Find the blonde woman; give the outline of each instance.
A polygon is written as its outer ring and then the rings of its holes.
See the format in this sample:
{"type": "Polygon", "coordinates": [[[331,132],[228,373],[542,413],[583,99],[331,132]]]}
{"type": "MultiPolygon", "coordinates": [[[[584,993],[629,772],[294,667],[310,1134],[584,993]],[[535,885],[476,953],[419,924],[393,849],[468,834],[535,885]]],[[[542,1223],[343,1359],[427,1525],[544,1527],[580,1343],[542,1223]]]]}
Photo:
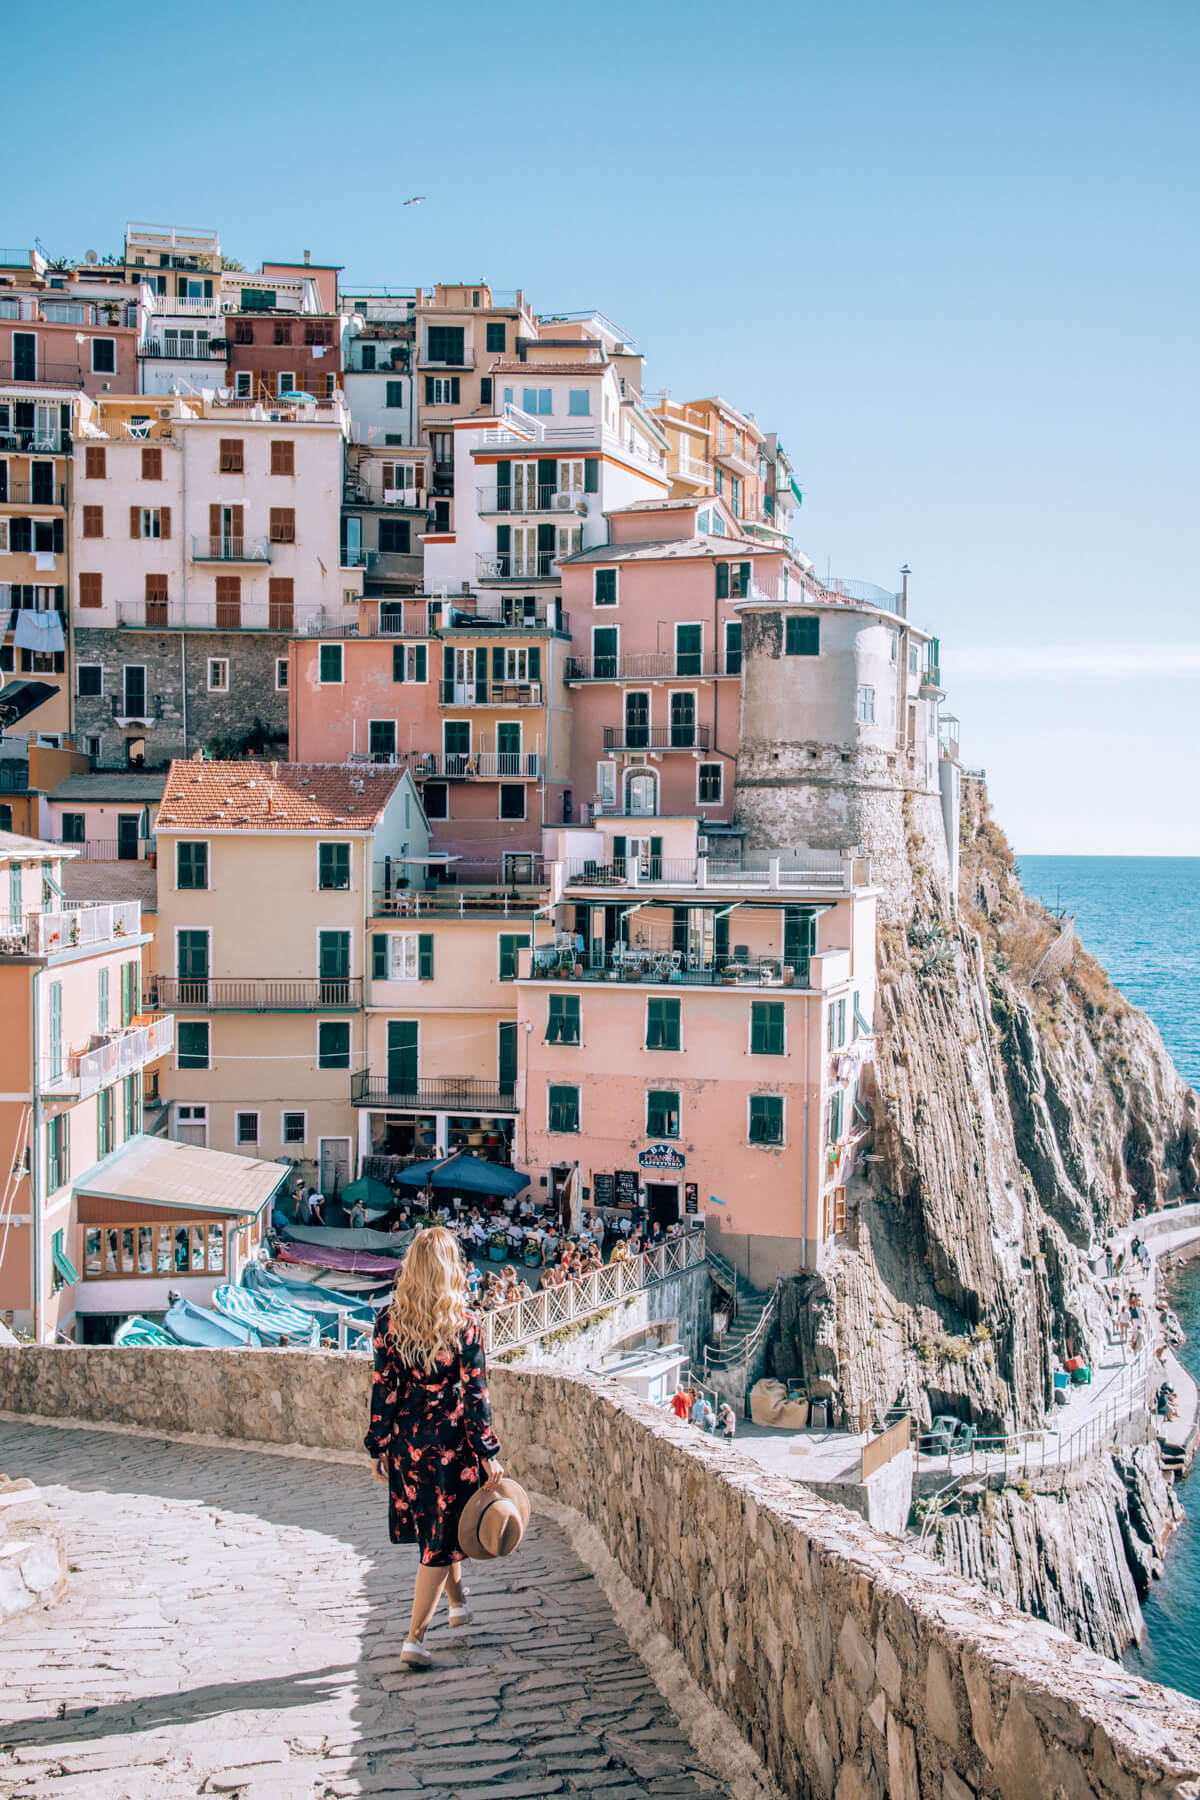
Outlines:
{"type": "Polygon", "coordinates": [[[423,1642],[444,1586],[447,1590],[451,1626],[467,1625],[471,1617],[459,1569],[458,1524],[464,1504],[480,1486],[496,1487],[504,1472],[495,1458],[500,1446],[492,1429],[480,1325],[469,1309],[466,1273],[454,1236],[442,1227],[419,1231],[404,1260],[389,1307],[378,1315],[373,1339],[375,1363],[366,1446],[377,1478],[389,1484],[389,1532],[392,1543],[417,1543],[421,1554],[409,1632],[400,1660],[412,1668],[428,1668],[433,1661],[423,1642]]]}

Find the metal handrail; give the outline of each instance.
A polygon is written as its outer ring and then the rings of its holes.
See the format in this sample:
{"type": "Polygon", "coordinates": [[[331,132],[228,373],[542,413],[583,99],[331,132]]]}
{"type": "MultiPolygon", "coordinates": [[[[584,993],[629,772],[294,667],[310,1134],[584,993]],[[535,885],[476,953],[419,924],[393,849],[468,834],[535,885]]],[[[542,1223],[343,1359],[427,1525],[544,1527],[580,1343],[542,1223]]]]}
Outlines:
{"type": "Polygon", "coordinates": [[[773,1322],[777,1306],[778,1283],[753,1330],[734,1349],[727,1351],[705,1346],[703,1353],[704,1368],[706,1373],[712,1369],[727,1370],[743,1367],[748,1370],[750,1362],[766,1338],[773,1322]]]}
{"type": "Polygon", "coordinates": [[[624,1299],[705,1261],[703,1229],[698,1229],[648,1249],[622,1262],[612,1263],[555,1287],[543,1288],[530,1297],[484,1312],[484,1349],[490,1354],[516,1348],[574,1321],[608,1309],[624,1299]]]}

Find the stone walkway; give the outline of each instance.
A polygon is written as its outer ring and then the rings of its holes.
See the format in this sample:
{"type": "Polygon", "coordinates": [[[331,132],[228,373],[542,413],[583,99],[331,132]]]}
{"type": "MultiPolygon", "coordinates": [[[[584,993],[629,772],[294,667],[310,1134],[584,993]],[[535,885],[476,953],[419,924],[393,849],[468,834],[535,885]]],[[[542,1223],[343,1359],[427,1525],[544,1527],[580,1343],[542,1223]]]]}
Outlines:
{"type": "Polygon", "coordinates": [[[596,1796],[596,1800],[694,1800],[728,1791],[705,1768],[616,1624],[602,1592],[556,1526],[536,1517],[525,1543],[510,1565],[468,1564],[475,1624],[452,1634],[441,1619],[428,1636],[440,1667],[412,1675],[399,1664],[417,1552],[387,1545],[383,1492],[364,1467],[96,1431],[0,1422],[0,1470],[37,1481],[64,1534],[72,1570],[67,1595],[54,1609],[16,1619],[0,1640],[0,1794],[11,1800],[77,1795],[90,1800],[189,1800],[208,1793],[248,1800],[318,1800],[357,1795],[425,1796],[429,1800],[527,1800],[553,1794],[596,1796]]]}

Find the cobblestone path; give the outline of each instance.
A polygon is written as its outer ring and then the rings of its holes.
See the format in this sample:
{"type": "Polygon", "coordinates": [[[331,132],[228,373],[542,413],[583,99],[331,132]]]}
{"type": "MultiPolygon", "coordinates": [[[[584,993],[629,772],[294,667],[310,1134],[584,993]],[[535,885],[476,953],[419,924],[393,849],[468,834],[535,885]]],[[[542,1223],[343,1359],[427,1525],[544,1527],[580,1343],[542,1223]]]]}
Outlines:
{"type": "Polygon", "coordinates": [[[311,1800],[358,1795],[428,1796],[430,1800],[524,1800],[553,1794],[597,1796],[597,1800],[695,1800],[727,1791],[704,1767],[614,1621],[606,1599],[559,1529],[539,1518],[511,1564],[468,1564],[474,1625],[450,1633],[442,1610],[427,1640],[439,1657],[437,1670],[411,1675],[399,1664],[417,1552],[387,1544],[383,1490],[358,1466],[101,1432],[0,1422],[0,1470],[37,1481],[62,1530],[73,1570],[66,1595],[54,1609],[17,1618],[0,1636],[0,1796],[79,1796],[89,1800],[188,1800],[211,1793],[249,1800],[311,1800]]]}

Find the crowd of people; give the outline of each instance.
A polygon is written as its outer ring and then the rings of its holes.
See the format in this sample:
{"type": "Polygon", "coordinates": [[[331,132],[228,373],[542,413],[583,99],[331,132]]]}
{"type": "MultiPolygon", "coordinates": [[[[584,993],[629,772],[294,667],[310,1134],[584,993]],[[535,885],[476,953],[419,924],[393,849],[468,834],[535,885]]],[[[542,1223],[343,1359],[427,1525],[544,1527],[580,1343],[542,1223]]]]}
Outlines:
{"type": "Polygon", "coordinates": [[[680,1421],[689,1423],[706,1434],[718,1434],[731,1443],[736,1430],[736,1415],[728,1400],[722,1400],[716,1410],[702,1392],[681,1386],[670,1399],[671,1409],[680,1421]]]}

